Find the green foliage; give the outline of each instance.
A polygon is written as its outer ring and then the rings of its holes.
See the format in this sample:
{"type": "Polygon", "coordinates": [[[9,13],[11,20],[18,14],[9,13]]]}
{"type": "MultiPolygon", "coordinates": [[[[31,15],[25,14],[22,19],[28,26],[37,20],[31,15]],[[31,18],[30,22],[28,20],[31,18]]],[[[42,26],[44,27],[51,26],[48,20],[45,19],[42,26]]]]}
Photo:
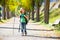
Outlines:
{"type": "MultiPolygon", "coordinates": [[[[57,19],[60,19],[60,9],[59,8],[52,10],[50,13],[50,21],[49,19],[50,23],[54,23],[57,19]]],[[[53,27],[56,28],[59,32],[60,28],[60,24],[57,24],[53,27]]]]}
{"type": "Polygon", "coordinates": [[[49,15],[50,19],[49,21],[52,23],[56,20],[60,18],[60,9],[58,8],[56,9],[55,9],[50,12],[50,17],[49,15]]]}
{"type": "Polygon", "coordinates": [[[0,0],[0,5],[7,4],[8,0],[0,0]]]}
{"type": "Polygon", "coordinates": [[[39,1],[40,5],[41,6],[44,0],[35,0],[36,5],[39,1]]]}
{"type": "Polygon", "coordinates": [[[13,9],[14,11],[17,5],[18,5],[16,1],[17,0],[0,0],[0,4],[2,5],[9,6],[9,7],[12,12],[13,9]]]}
{"type": "Polygon", "coordinates": [[[15,0],[10,0],[7,2],[9,7],[10,11],[14,11],[17,7],[18,6],[18,2],[15,0]]]}
{"type": "Polygon", "coordinates": [[[30,10],[31,8],[31,4],[32,0],[20,0],[22,7],[26,9],[26,10],[30,10]]]}
{"type": "Polygon", "coordinates": [[[5,0],[0,0],[0,6],[4,1],[5,0]]]}
{"type": "Polygon", "coordinates": [[[60,15],[60,9],[58,8],[59,9],[54,9],[54,10],[50,12],[50,18],[56,17],[56,16],[60,15]]]}

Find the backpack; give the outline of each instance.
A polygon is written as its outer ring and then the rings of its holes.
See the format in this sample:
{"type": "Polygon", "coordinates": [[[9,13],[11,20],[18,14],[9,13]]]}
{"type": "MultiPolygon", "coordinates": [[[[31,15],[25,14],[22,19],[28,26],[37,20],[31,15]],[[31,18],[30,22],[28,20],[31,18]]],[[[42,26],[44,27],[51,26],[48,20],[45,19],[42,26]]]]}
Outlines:
{"type": "MultiPolygon", "coordinates": [[[[27,25],[28,21],[27,18],[24,17],[27,25]]],[[[22,17],[21,15],[20,18],[22,17]]]]}
{"type": "Polygon", "coordinates": [[[27,18],[24,17],[27,25],[28,21],[27,18]]]}
{"type": "MultiPolygon", "coordinates": [[[[28,19],[26,18],[25,17],[26,25],[28,23],[28,19]]],[[[26,11],[24,15],[27,15],[26,11]]]]}

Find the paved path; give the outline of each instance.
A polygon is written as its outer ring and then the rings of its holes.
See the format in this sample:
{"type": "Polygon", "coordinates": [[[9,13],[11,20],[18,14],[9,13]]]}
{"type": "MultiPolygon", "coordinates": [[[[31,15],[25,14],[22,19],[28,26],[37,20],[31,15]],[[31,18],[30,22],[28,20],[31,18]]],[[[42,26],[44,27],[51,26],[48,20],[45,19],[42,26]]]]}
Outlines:
{"type": "Polygon", "coordinates": [[[19,18],[14,18],[16,19],[12,18],[13,19],[9,20],[10,21],[4,24],[0,24],[0,40],[60,40],[60,37],[58,37],[55,35],[54,34],[53,30],[50,30],[49,28],[49,30],[45,27],[41,25],[40,25],[37,23],[28,23],[27,28],[27,32],[28,32],[27,36],[21,36],[21,33],[17,31],[19,30],[17,28],[19,28],[19,18]],[[15,28],[14,30],[11,28],[15,28]],[[10,28],[8,28],[9,26],[10,28]],[[13,26],[13,24],[14,24],[14,25],[13,26]],[[5,29],[5,27],[6,27],[6,28],[5,29]]]}

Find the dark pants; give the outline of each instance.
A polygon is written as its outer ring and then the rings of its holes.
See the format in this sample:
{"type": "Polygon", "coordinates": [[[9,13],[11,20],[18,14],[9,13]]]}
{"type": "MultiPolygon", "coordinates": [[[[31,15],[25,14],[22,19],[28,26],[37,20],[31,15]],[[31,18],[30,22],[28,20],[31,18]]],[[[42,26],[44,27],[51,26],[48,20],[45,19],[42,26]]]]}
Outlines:
{"type": "Polygon", "coordinates": [[[21,32],[27,34],[26,27],[26,23],[21,23],[21,32]]]}

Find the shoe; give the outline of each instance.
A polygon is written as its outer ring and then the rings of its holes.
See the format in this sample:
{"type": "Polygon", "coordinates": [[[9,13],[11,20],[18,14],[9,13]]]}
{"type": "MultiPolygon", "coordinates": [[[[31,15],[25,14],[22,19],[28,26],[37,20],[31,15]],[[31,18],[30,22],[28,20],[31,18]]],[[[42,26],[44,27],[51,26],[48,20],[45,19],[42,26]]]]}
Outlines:
{"type": "Polygon", "coordinates": [[[27,33],[25,33],[25,36],[27,36],[27,33]]]}

